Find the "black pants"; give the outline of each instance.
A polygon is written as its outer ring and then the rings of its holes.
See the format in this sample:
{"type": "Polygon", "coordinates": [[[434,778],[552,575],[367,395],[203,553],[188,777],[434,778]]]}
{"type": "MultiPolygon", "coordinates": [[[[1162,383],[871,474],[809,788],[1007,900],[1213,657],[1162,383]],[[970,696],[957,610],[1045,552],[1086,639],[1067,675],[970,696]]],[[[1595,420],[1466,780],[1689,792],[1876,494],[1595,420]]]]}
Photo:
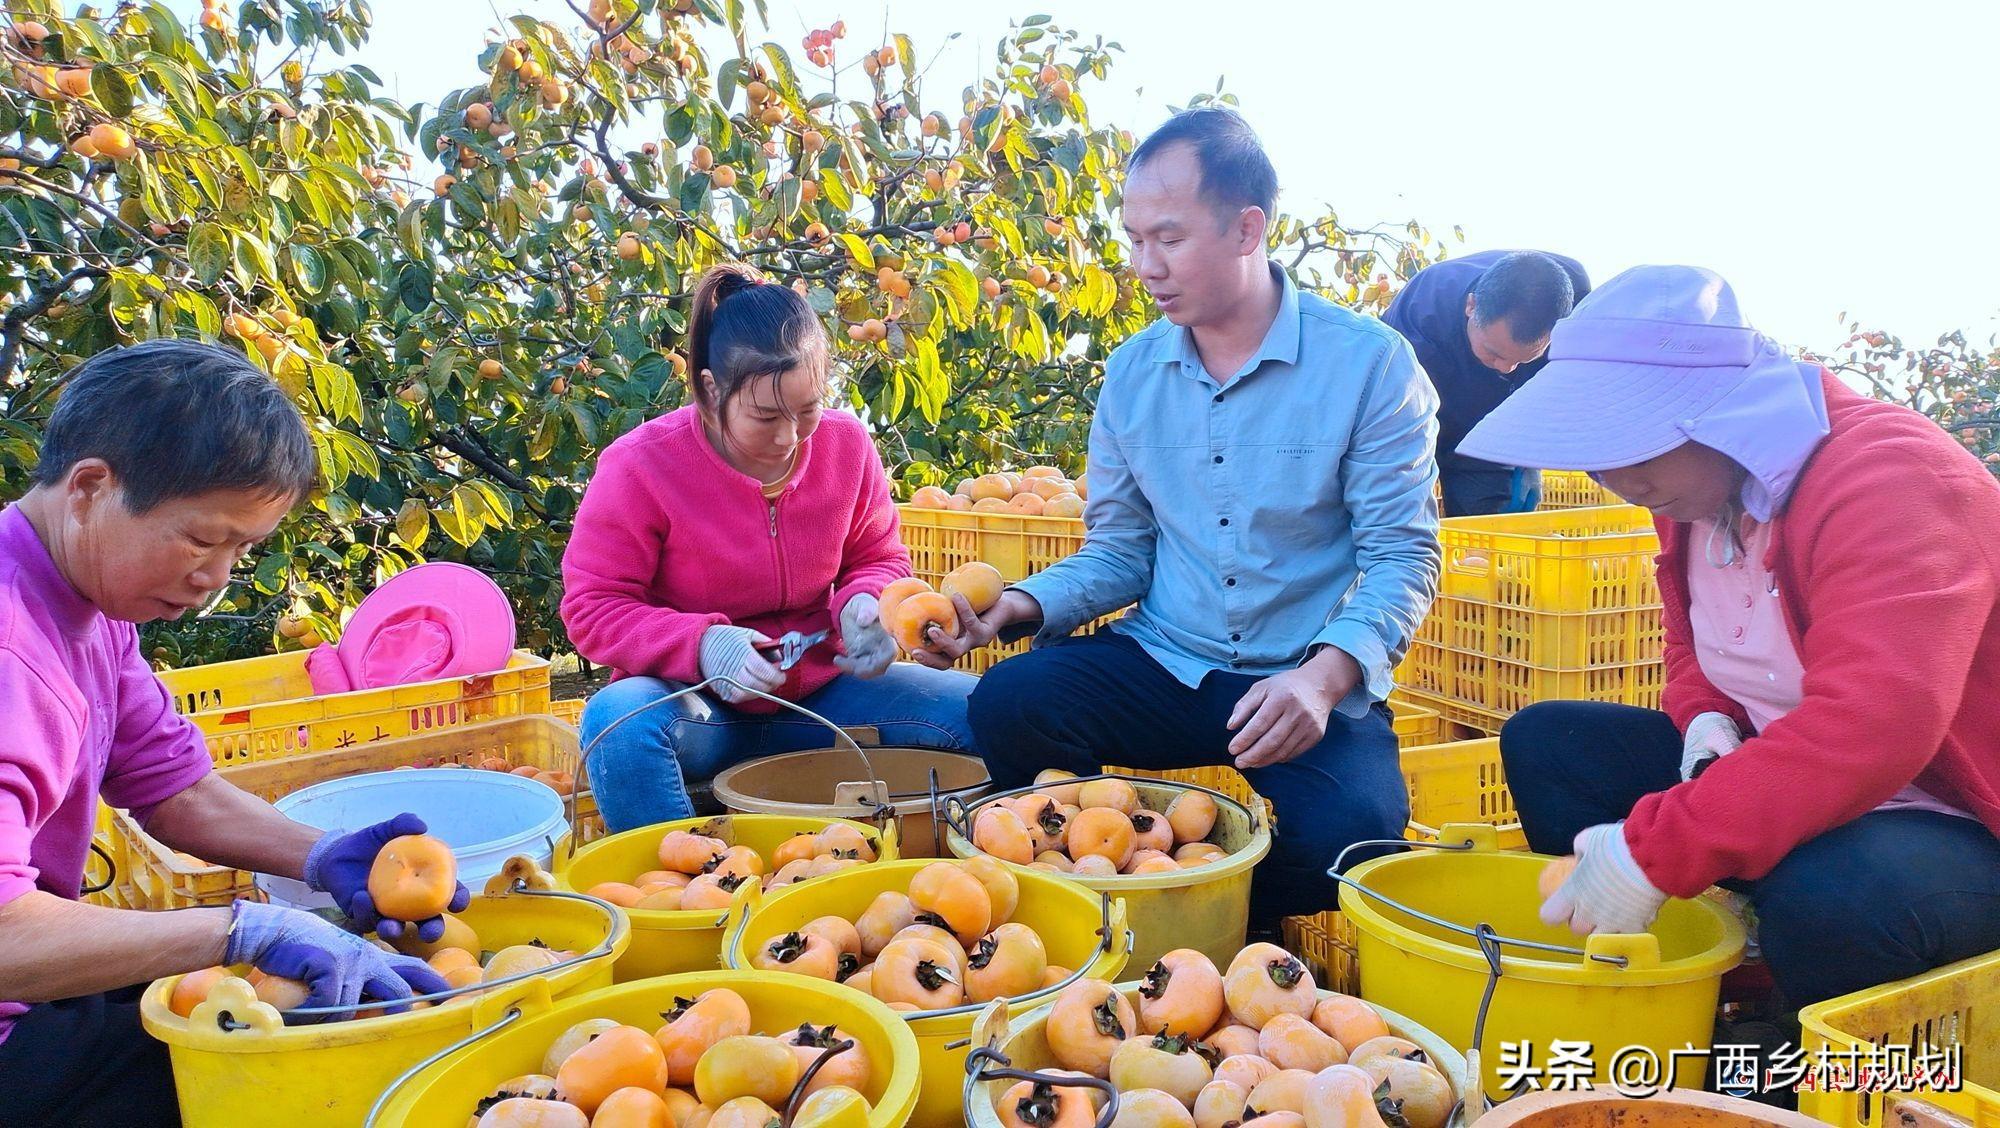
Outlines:
{"type": "MultiPolygon", "coordinates": [[[[1131,639],[1108,631],[1072,638],[1004,660],[983,676],[969,701],[969,718],[997,790],[1025,786],[1045,767],[1091,775],[1107,764],[1157,771],[1230,764],[1226,723],[1239,699],[1259,677],[1211,672],[1196,689],[1187,688],[1131,639]]],[[[1332,713],[1324,739],[1289,762],[1251,770],[1245,776],[1256,791],[1273,802],[1277,815],[1272,851],[1252,877],[1251,928],[1273,930],[1283,916],[1312,914],[1335,907],[1338,885],[1325,873],[1346,845],[1366,839],[1400,839],[1408,818],[1408,801],[1389,711],[1378,705],[1359,720],[1332,713]]],[[[1375,855],[1358,849],[1348,859],[1349,865],[1375,855]]]]}
{"type": "MultiPolygon", "coordinates": [[[[2000,842],[1976,820],[1926,811],[1872,812],[1799,845],[1762,879],[1723,882],[1749,897],[1755,909],[1764,959],[1787,1003],[1800,1007],[1906,977],[2000,948],[2000,842]]],[[[1508,722],[1501,735],[1504,768],[1533,851],[1567,854],[1578,831],[1625,818],[1642,796],[1678,785],[1682,737],[1665,713],[1620,705],[1551,701],[1526,709],[1508,722]]]]}
{"type": "Polygon", "coordinates": [[[8,1039],[0,1045],[0,1085],[6,1089],[0,1100],[0,1128],[176,1128],[181,1122],[166,1046],[142,1030],[138,1003],[144,984],[111,992],[38,1004],[18,1019],[8,1039]]]}

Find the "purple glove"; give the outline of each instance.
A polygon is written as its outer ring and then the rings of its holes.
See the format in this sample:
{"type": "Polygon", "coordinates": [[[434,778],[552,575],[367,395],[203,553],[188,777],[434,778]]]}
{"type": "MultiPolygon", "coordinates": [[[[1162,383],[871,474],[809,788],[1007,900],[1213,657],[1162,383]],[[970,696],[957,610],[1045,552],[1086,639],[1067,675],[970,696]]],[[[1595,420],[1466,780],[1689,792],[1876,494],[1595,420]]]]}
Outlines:
{"type": "MultiPolygon", "coordinates": [[[[431,944],[443,935],[444,923],[441,916],[418,922],[406,922],[379,917],[367,888],[369,873],[381,848],[394,838],[427,833],[427,826],[419,816],[406,812],[391,819],[351,833],[328,831],[308,853],[304,870],[305,881],[311,889],[331,895],[356,928],[363,932],[374,931],[385,941],[400,939],[406,927],[415,927],[420,940],[431,944]]],[[[462,882],[458,884],[448,908],[452,912],[462,912],[469,904],[471,893],[462,882]]]]}
{"type": "MultiPolygon", "coordinates": [[[[226,964],[249,963],[266,973],[300,981],[309,989],[303,1007],[354,1006],[365,1000],[386,1003],[450,989],[447,981],[421,960],[385,951],[309,912],[248,901],[236,901],[223,959],[226,964]]],[[[388,1013],[402,1013],[408,1006],[387,1006],[388,1013]]],[[[301,1021],[321,1021],[330,1016],[301,1016],[301,1021]]]]}

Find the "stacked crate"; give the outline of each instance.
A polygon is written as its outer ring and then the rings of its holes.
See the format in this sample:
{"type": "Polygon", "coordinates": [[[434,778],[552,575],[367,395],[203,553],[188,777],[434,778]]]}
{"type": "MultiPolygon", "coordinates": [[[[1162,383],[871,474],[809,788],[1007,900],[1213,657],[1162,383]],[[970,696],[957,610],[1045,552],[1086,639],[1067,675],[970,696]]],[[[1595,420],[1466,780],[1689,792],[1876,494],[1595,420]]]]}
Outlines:
{"type": "Polygon", "coordinates": [[[1559,511],[1448,519],[1440,527],[1443,556],[1440,592],[1396,676],[1404,698],[1440,713],[1448,723],[1496,734],[1507,717],[1543,699],[1604,701],[1658,708],[1664,681],[1660,600],[1655,574],[1658,539],[1649,514],[1636,506],[1607,506],[1559,511]]]}

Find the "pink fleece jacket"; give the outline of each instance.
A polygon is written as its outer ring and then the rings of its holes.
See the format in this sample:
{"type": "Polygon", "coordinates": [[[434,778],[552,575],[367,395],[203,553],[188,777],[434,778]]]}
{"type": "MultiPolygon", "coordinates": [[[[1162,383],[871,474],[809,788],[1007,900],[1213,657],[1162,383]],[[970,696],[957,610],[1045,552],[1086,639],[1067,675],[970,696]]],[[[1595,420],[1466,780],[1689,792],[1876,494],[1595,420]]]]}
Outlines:
{"type": "MultiPolygon", "coordinates": [[[[849,413],[827,412],[801,451],[793,476],[776,499],[767,501],[757,480],[730,467],[708,440],[691,405],[645,423],[604,450],[581,503],[563,563],[562,615],[578,654],[623,676],[644,675],[685,683],[700,682],[699,639],[711,624],[736,624],[776,638],[787,631],[816,632],[833,626],[842,607],[857,593],[877,595],[890,581],[912,573],[885,471],[864,425],[849,413]]],[[[837,627],[833,641],[805,653],[777,695],[792,701],[803,698],[836,677],[837,627]]],[[[770,712],[777,707],[754,701],[740,707],[747,712],[770,712]]]]}

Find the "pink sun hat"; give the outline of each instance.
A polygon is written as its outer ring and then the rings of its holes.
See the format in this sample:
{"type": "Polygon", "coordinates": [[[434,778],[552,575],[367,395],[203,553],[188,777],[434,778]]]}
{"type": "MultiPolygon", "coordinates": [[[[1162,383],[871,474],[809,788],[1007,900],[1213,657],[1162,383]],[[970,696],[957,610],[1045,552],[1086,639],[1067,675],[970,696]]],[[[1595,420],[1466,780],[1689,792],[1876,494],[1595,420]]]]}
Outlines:
{"type": "Polygon", "coordinates": [[[485,574],[459,563],[436,562],[415,566],[391,578],[366,597],[352,615],[338,643],[319,646],[306,659],[314,694],[338,693],[489,673],[506,668],[515,642],[515,619],[504,592],[485,574]]]}

